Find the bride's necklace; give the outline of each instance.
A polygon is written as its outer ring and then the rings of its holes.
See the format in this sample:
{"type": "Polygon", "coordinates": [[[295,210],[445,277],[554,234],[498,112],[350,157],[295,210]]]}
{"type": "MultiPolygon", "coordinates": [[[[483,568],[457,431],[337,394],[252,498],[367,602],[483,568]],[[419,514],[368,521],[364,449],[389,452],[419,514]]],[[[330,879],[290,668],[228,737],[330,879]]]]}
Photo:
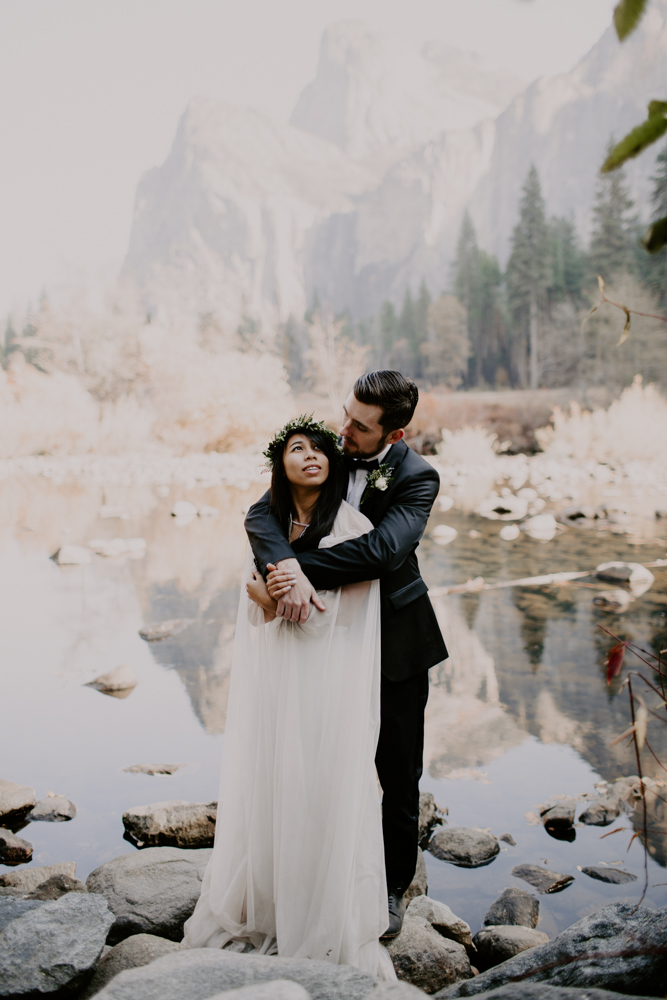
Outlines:
{"type": "Polygon", "coordinates": [[[305,529],[300,533],[298,537],[300,538],[304,535],[306,530],[310,525],[306,523],[299,522],[293,519],[290,514],[290,535],[291,537],[292,526],[296,525],[305,529]]]}

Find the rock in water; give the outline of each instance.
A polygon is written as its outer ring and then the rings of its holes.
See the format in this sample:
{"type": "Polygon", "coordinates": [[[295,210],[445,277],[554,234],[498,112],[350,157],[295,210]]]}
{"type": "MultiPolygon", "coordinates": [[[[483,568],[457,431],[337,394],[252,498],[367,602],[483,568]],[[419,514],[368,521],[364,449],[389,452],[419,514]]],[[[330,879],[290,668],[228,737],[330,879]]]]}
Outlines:
{"type": "Polygon", "coordinates": [[[625,590],[615,589],[614,590],[602,591],[593,597],[593,604],[605,611],[620,614],[627,610],[633,599],[631,594],[625,590]]]}
{"type": "Polygon", "coordinates": [[[0,779],[0,822],[11,822],[23,819],[35,803],[35,792],[33,788],[2,779],[0,779]]]}
{"type": "Polygon", "coordinates": [[[27,893],[31,892],[55,875],[64,875],[74,880],[76,873],[76,862],[65,862],[47,866],[33,867],[17,871],[0,874],[0,886],[4,886],[17,888],[27,893]]]}
{"type": "Polygon", "coordinates": [[[150,933],[180,942],[183,936],[183,923],[191,916],[200,894],[204,872],[211,855],[211,849],[185,850],[170,847],[155,847],[120,856],[102,865],[90,874],[86,883],[90,893],[98,893],[105,897],[116,919],[109,935],[109,943],[113,944],[133,934],[150,933]]]}
{"type": "Polygon", "coordinates": [[[206,1000],[220,993],[255,984],[285,980],[296,982],[304,988],[313,1000],[364,1000],[376,982],[375,977],[349,966],[332,964],[324,961],[231,953],[215,949],[204,948],[180,951],[160,958],[141,968],[128,969],[118,974],[96,997],[102,1000],[206,1000]]]}
{"type": "Polygon", "coordinates": [[[38,821],[55,822],[63,822],[75,818],[76,814],[76,808],[74,804],[64,796],[50,793],[47,797],[38,801],[28,815],[28,819],[32,822],[38,821]]]}
{"type": "Polygon", "coordinates": [[[473,974],[466,950],[463,945],[440,935],[427,920],[417,916],[406,915],[402,930],[397,937],[388,941],[386,946],[399,979],[406,981],[430,994],[434,993],[462,979],[470,978],[473,974]]]}
{"type": "Polygon", "coordinates": [[[505,842],[511,846],[516,846],[516,842],[513,836],[509,833],[504,833],[498,836],[499,841],[505,842]]]}
{"type": "Polygon", "coordinates": [[[491,834],[484,831],[462,828],[446,828],[436,833],[429,843],[428,848],[429,852],[440,859],[462,867],[477,867],[490,863],[499,852],[499,845],[497,839],[491,834]]]}
{"type": "Polygon", "coordinates": [[[138,683],[131,671],[126,665],[121,665],[105,673],[85,685],[92,687],[104,693],[113,694],[120,692],[131,691],[138,683]]]}
{"type": "Polygon", "coordinates": [[[89,894],[70,893],[53,902],[39,902],[35,900],[0,900],[0,915],[8,903],[18,908],[22,903],[24,910],[5,923],[0,933],[0,995],[15,997],[26,995],[32,997],[51,993],[63,989],[73,990],[81,986],[98,961],[113,918],[103,898],[89,894]]]}
{"type": "Polygon", "coordinates": [[[123,813],[123,823],[127,834],[142,847],[169,846],[184,848],[213,847],[217,809],[217,801],[205,804],[173,800],[135,807],[123,813]]]}
{"type": "Polygon", "coordinates": [[[139,630],[140,637],[149,642],[156,641],[160,641],[176,635],[185,630],[193,621],[193,619],[175,619],[146,625],[139,630]]]}
{"type": "Polygon", "coordinates": [[[177,501],[172,509],[171,514],[174,517],[196,517],[198,513],[198,509],[195,505],[188,501],[177,501]]]}
{"type": "Polygon", "coordinates": [[[91,562],[91,554],[89,550],[81,546],[69,544],[61,546],[51,557],[58,565],[83,565],[91,562]]]}
{"type": "Polygon", "coordinates": [[[548,935],[529,927],[518,925],[496,925],[483,928],[473,937],[473,944],[477,950],[476,963],[479,969],[484,970],[494,967],[520,953],[549,941],[548,935]]]}
{"type": "Polygon", "coordinates": [[[457,916],[453,912],[446,904],[432,899],[425,895],[420,895],[410,902],[406,915],[418,917],[426,920],[442,936],[458,942],[468,949],[472,944],[471,929],[467,923],[457,916]]]}
{"type": "Polygon", "coordinates": [[[443,811],[435,802],[433,795],[430,793],[421,792],[419,796],[419,829],[418,838],[420,844],[429,838],[433,831],[434,827],[443,823],[443,811]]]}
{"type": "Polygon", "coordinates": [[[11,831],[4,828],[0,828],[0,861],[7,863],[12,863],[16,864],[30,861],[32,855],[33,849],[32,845],[28,842],[17,836],[11,831]]]}
{"type": "Polygon", "coordinates": [[[58,899],[69,892],[88,893],[86,885],[81,881],[64,874],[56,874],[44,881],[28,894],[25,898],[45,901],[58,899]]]}
{"type": "MultiPolygon", "coordinates": [[[[618,779],[611,785],[580,814],[579,821],[589,825],[608,825],[618,817],[621,811],[630,805],[634,797],[640,797],[640,780],[636,775],[618,779]]],[[[627,811],[631,811],[630,807],[627,811]]]]}
{"type": "Polygon", "coordinates": [[[142,967],[166,955],[183,949],[183,945],[151,934],[139,934],[127,938],[112,948],[104,955],[96,969],[93,978],[76,1000],[85,1000],[97,993],[119,973],[125,969],[142,967]]]}
{"type": "Polygon", "coordinates": [[[637,880],[637,876],[631,873],[615,868],[609,868],[602,866],[590,866],[581,868],[582,872],[597,880],[614,884],[621,884],[637,880]]]}
{"type": "Polygon", "coordinates": [[[531,894],[521,889],[510,887],[503,890],[498,898],[491,906],[484,918],[484,924],[488,926],[501,925],[512,925],[536,928],[539,916],[539,900],[531,894]]]}
{"type": "Polygon", "coordinates": [[[476,995],[517,980],[548,983],[556,986],[605,989],[618,992],[654,996],[663,996],[667,974],[667,908],[655,911],[622,902],[611,904],[580,920],[551,941],[516,956],[470,981],[458,984],[447,991],[447,998],[476,995]]]}
{"type": "Polygon", "coordinates": [[[629,585],[630,590],[634,596],[640,596],[651,587],[655,579],[654,575],[643,565],[634,563],[610,562],[598,566],[594,574],[598,579],[614,583],[625,583],[629,585]]]}
{"type": "Polygon", "coordinates": [[[426,867],[422,849],[418,848],[416,869],[414,877],[412,882],[404,894],[404,900],[407,904],[414,898],[420,895],[426,895],[428,890],[428,884],[426,867]]]}
{"type": "Polygon", "coordinates": [[[148,763],[144,764],[138,764],[132,765],[122,769],[126,772],[140,774],[155,775],[161,774],[168,775],[174,774],[179,769],[186,765],[180,764],[153,764],[148,763]]]}
{"type": "Polygon", "coordinates": [[[576,807],[576,801],[570,798],[557,803],[544,809],[540,813],[543,825],[548,828],[553,828],[558,829],[571,827],[574,822],[576,807]]]}
{"type": "Polygon", "coordinates": [[[558,892],[565,888],[574,880],[574,876],[554,872],[536,865],[525,864],[516,866],[512,869],[512,875],[525,880],[535,887],[542,894],[558,892]]]}

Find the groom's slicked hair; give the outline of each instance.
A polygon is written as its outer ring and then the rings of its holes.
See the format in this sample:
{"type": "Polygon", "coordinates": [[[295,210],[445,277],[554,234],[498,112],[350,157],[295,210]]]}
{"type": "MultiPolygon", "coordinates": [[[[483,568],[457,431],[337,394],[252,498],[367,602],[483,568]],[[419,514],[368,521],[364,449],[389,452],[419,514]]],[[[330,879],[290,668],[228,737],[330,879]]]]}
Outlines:
{"type": "Polygon", "coordinates": [[[412,379],[404,376],[399,372],[390,370],[379,370],[362,375],[356,381],[353,390],[354,395],[358,401],[364,404],[378,406],[383,410],[379,422],[383,429],[387,433],[407,426],[412,418],[419,398],[418,387],[412,379]]]}

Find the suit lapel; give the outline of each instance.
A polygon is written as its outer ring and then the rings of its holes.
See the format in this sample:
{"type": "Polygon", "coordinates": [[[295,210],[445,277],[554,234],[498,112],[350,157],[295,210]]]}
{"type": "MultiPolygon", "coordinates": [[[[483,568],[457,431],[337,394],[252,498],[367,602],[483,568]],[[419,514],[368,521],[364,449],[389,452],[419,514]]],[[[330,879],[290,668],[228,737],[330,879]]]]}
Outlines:
{"type": "Polygon", "coordinates": [[[397,476],[399,468],[407,453],[407,446],[402,439],[392,446],[381,464],[393,469],[389,486],[387,492],[372,488],[366,491],[365,496],[360,505],[360,509],[374,524],[380,508],[388,506],[387,501],[390,501],[391,490],[397,476]]]}

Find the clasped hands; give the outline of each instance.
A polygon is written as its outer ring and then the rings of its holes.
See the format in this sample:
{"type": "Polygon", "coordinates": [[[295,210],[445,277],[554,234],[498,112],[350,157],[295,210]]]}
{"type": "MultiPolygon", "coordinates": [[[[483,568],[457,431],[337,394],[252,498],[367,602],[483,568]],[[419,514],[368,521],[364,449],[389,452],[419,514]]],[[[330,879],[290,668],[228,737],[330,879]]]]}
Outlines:
{"type": "Polygon", "coordinates": [[[273,600],[277,601],[276,616],[297,623],[306,621],[310,613],[310,602],[320,611],[326,611],[326,606],[302,570],[297,558],[289,558],[280,561],[277,565],[270,563],[266,566],[269,571],[266,580],[267,591],[273,600]]]}

